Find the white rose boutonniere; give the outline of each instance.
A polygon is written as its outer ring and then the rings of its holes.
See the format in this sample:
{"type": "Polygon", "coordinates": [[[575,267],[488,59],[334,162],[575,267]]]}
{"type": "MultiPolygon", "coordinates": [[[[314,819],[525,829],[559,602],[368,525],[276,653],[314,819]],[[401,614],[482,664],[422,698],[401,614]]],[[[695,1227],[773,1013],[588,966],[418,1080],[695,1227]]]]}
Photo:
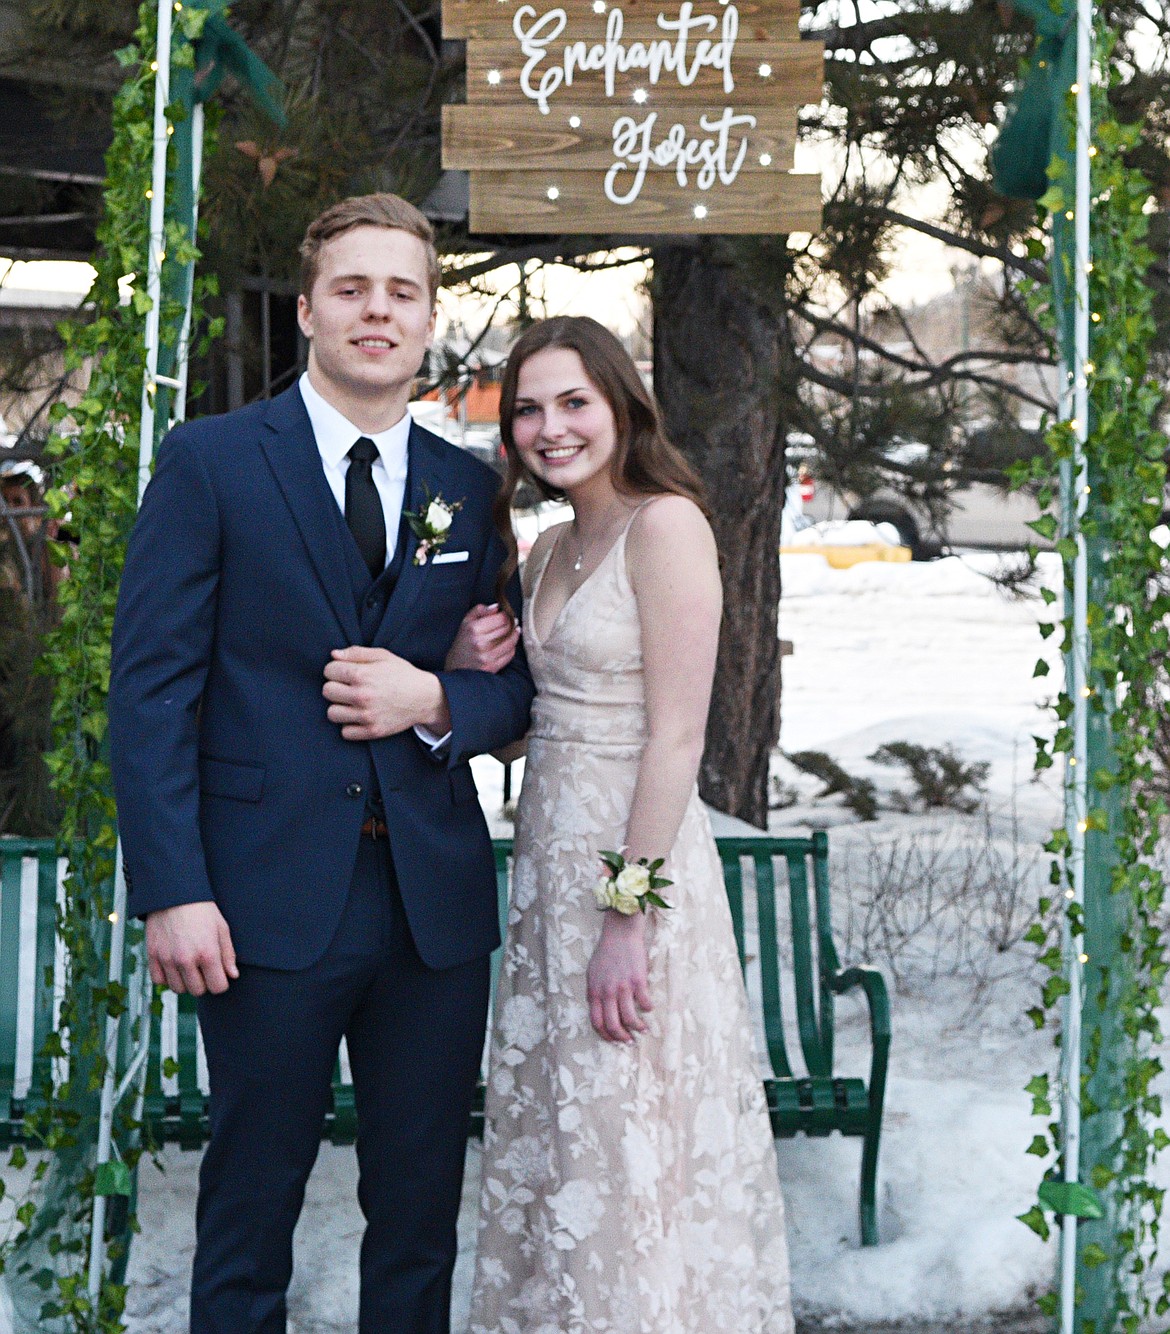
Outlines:
{"type": "Polygon", "coordinates": [[[430,502],[427,509],[425,519],[427,525],[434,534],[438,535],[446,532],[453,520],[453,511],[440,499],[435,499],[430,502]]]}
{"type": "Polygon", "coordinates": [[[656,892],[674,882],[657,874],[664,862],[663,857],[651,861],[643,857],[629,864],[620,852],[602,850],[599,855],[609,874],[598,881],[593,892],[598,908],[602,910],[612,909],[624,915],[647,911],[652,906],[667,909],[672,907],[656,892]]]}
{"type": "Polygon", "coordinates": [[[404,517],[419,542],[412,561],[416,565],[425,565],[430,557],[442,548],[445,543],[456,512],[462,508],[463,501],[447,501],[439,494],[431,496],[428,490],[426,494],[426,504],[417,511],[404,511],[404,517]]]}

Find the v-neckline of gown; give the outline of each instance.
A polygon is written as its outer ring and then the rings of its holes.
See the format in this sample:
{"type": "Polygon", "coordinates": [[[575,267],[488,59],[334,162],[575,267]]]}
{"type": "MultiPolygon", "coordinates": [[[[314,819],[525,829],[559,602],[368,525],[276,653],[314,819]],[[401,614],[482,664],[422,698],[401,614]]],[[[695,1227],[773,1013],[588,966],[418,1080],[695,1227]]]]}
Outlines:
{"type": "MultiPolygon", "coordinates": [[[[553,636],[571,604],[599,573],[624,539],[634,518],[641,508],[639,506],[607,549],[600,561],[570,594],[559,610],[544,636],[540,636],[537,631],[538,598],[546,572],[562,539],[562,535],[558,533],[550,549],[549,554],[537,575],[529,601],[531,612],[530,640],[539,648],[543,648],[553,636]]],[[[569,527],[568,522],[562,526],[569,527]]]]}

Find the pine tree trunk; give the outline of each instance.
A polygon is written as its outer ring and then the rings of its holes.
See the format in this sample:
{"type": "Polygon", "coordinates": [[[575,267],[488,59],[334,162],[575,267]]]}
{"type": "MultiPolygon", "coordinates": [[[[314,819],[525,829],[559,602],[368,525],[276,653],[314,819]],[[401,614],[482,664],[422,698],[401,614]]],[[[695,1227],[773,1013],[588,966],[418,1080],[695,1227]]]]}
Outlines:
{"type": "Polygon", "coordinates": [[[701,795],[712,806],[764,828],[767,819],[769,758],[779,735],[780,667],[778,632],[780,576],[778,552],[784,492],[785,390],[796,382],[785,316],[756,300],[731,265],[720,261],[714,245],[704,242],[656,247],[653,254],[654,380],[669,435],[699,471],[707,488],[722,565],[724,610],[716,678],[699,781],[701,795]]]}

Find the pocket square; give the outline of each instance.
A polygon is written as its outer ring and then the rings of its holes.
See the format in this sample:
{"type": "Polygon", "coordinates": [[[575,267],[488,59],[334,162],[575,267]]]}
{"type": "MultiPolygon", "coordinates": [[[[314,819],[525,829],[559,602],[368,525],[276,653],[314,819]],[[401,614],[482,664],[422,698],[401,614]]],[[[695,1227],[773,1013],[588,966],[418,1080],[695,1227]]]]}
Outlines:
{"type": "Polygon", "coordinates": [[[469,559],[469,552],[466,550],[461,551],[441,552],[432,557],[432,564],[437,565],[447,563],[455,563],[464,562],[469,559]]]}

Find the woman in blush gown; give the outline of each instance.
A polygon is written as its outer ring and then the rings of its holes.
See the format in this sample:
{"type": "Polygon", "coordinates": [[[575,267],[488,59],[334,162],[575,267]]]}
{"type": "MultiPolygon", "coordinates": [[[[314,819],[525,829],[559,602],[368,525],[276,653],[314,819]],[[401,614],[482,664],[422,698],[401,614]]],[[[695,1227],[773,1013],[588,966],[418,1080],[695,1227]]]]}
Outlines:
{"type": "MultiPolygon", "coordinates": [[[[479,1232],[470,1331],[481,1334],[791,1334],[784,1203],[717,849],[696,786],[717,647],[722,596],[717,559],[698,480],[662,433],[658,411],[619,340],[592,319],[561,317],[532,326],[514,346],[503,381],[500,423],[509,463],[497,514],[515,565],[509,506],[521,477],[572,502],[574,519],[540,534],[524,567],[524,641],[537,689],[517,816],[513,889],[490,1054],[479,1232]],[[596,906],[601,850],[624,850],[627,860],[664,858],[668,907],[628,915],[596,906]]],[[[515,639],[501,612],[473,612],[481,644],[494,637],[496,667],[515,639]]]]}

